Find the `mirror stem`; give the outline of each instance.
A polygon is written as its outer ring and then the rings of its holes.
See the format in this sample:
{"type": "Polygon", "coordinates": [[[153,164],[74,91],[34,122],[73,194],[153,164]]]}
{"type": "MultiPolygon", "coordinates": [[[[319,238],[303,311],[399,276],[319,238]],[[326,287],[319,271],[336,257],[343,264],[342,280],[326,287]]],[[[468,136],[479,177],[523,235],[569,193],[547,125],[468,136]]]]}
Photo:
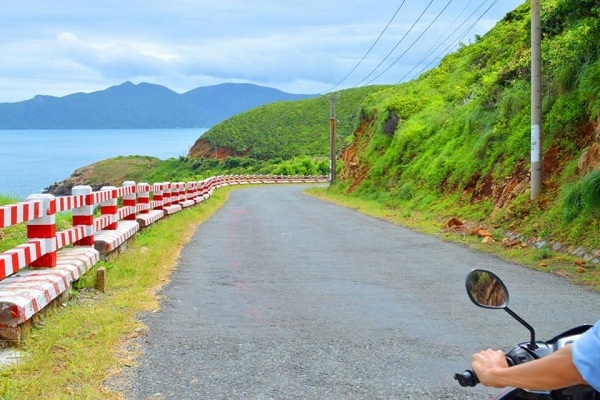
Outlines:
{"type": "Polygon", "coordinates": [[[508,313],[514,318],[518,321],[530,331],[531,337],[531,341],[529,345],[528,346],[529,349],[534,350],[538,348],[536,344],[535,337],[535,332],[533,328],[525,321],[515,313],[507,307],[503,309],[508,313]]]}

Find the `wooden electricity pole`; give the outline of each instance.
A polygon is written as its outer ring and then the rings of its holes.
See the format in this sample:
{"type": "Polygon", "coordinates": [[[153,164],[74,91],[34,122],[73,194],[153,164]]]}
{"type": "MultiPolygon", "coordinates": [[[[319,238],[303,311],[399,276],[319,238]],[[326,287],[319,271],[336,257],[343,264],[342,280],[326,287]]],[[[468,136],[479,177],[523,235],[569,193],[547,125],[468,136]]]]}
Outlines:
{"type": "Polygon", "coordinates": [[[334,95],[331,95],[330,98],[330,157],[330,185],[334,184],[336,177],[336,137],[336,117],[335,102],[336,100],[334,95]]]}
{"type": "Polygon", "coordinates": [[[537,199],[540,195],[542,187],[542,89],[541,62],[542,58],[541,51],[541,21],[540,0],[531,0],[531,104],[531,168],[530,172],[531,178],[531,200],[537,199]]]}

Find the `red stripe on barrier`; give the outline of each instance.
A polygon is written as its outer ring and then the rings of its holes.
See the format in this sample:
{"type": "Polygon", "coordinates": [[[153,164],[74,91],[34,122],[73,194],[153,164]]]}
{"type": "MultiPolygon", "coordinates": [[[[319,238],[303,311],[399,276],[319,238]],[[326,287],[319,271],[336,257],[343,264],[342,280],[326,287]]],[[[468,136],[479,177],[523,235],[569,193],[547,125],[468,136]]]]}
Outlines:
{"type": "Polygon", "coordinates": [[[12,225],[18,223],[19,223],[18,213],[19,207],[17,206],[13,207],[12,206],[10,210],[11,214],[11,218],[10,216],[11,221],[9,222],[11,226],[12,225]]]}
{"type": "Polygon", "coordinates": [[[94,219],[93,215],[73,215],[73,225],[84,225],[86,226],[93,225],[93,221],[94,219]]]}
{"type": "Polygon", "coordinates": [[[42,238],[46,239],[49,238],[53,238],[56,234],[56,225],[27,225],[27,238],[42,238]]]}
{"type": "Polygon", "coordinates": [[[101,212],[104,216],[105,215],[117,214],[118,210],[117,209],[117,205],[104,205],[106,206],[101,206],[101,212]]]}

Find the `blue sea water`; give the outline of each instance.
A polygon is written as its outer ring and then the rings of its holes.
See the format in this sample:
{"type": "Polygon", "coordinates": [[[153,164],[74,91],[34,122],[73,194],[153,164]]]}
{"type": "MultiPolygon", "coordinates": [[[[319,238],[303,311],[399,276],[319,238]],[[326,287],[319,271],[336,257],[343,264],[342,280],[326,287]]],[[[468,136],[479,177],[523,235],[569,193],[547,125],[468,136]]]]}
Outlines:
{"type": "Polygon", "coordinates": [[[105,130],[0,130],[0,194],[15,196],[23,200],[30,194],[40,193],[50,185],[68,178],[76,169],[111,157],[135,155],[153,156],[163,160],[187,155],[190,148],[207,129],[107,129],[105,130]]]}

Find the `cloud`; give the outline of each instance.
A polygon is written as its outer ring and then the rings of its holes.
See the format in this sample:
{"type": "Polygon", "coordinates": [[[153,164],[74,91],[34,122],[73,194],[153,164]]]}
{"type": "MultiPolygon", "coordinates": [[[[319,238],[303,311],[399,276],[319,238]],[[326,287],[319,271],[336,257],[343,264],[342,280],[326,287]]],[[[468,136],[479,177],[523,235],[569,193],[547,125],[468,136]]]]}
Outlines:
{"type": "Polygon", "coordinates": [[[127,79],[133,76],[159,75],[167,71],[171,62],[176,56],[163,52],[157,46],[150,44],[120,41],[97,43],[89,43],[82,40],[71,32],[63,32],[56,36],[58,45],[62,55],[71,62],[76,64],[82,68],[92,71],[108,79],[114,78],[127,79]]]}
{"type": "MultiPolygon", "coordinates": [[[[180,92],[202,86],[225,82],[251,82],[298,93],[313,93],[326,90],[347,74],[363,56],[399,7],[399,1],[357,0],[351,3],[340,0],[293,0],[287,1],[257,0],[250,2],[243,0],[172,0],[168,2],[152,0],[105,0],[101,2],[84,2],[73,0],[49,3],[44,0],[10,1],[11,5],[4,8],[0,18],[0,53],[4,56],[0,68],[0,101],[18,101],[39,94],[64,95],[74,92],[99,90],[125,81],[158,83],[180,92]]],[[[375,83],[395,83],[420,61],[431,45],[461,12],[467,9],[462,18],[481,5],[496,4],[464,41],[488,30],[508,11],[525,0],[454,0],[419,43],[375,83]]],[[[406,0],[403,8],[379,42],[343,86],[352,86],[376,67],[423,12],[426,3],[406,0]]],[[[428,12],[381,68],[386,68],[447,4],[448,0],[433,0],[428,12]]],[[[441,57],[437,53],[429,58],[441,57]]]]}

